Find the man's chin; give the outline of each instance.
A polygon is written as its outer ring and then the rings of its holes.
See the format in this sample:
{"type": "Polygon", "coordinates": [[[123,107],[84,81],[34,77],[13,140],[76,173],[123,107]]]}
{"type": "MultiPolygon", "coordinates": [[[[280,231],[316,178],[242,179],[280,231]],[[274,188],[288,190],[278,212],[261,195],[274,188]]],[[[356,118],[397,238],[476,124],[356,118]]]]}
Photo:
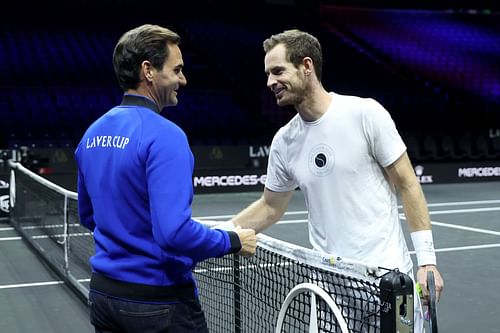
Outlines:
{"type": "Polygon", "coordinates": [[[282,99],[278,99],[276,100],[277,106],[282,107],[289,105],[290,103],[289,104],[286,100],[282,99]]]}
{"type": "Polygon", "coordinates": [[[176,106],[178,103],[178,99],[176,98],[171,98],[168,102],[167,106],[176,106]]]}

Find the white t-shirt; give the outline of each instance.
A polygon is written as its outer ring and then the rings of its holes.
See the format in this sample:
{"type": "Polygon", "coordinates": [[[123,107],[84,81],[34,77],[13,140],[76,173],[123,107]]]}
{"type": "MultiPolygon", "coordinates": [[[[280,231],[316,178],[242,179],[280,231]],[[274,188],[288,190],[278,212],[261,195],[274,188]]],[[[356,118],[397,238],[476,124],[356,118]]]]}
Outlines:
{"type": "Polygon", "coordinates": [[[298,185],[304,194],[308,211],[310,241],[314,248],[320,251],[390,269],[397,268],[404,272],[409,272],[413,267],[398,216],[397,199],[395,188],[388,180],[383,168],[393,163],[405,152],[406,148],[389,113],[375,100],[331,93],[332,99],[327,111],[321,118],[313,122],[305,122],[298,114],[276,133],[271,146],[267,174],[266,188],[276,192],[293,191],[298,185]]]}

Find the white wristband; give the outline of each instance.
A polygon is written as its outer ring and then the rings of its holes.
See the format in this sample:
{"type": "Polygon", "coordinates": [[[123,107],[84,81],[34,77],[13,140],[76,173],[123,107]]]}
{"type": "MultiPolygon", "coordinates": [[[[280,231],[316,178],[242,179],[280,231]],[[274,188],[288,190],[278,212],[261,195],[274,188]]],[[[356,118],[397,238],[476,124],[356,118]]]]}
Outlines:
{"type": "Polygon", "coordinates": [[[422,230],[411,233],[411,237],[414,247],[416,253],[418,266],[429,265],[436,265],[436,259],[434,246],[433,241],[432,230],[422,230]]]}
{"type": "Polygon", "coordinates": [[[218,229],[226,231],[234,231],[236,228],[232,221],[228,221],[217,224],[212,228],[217,229],[218,229]]]}

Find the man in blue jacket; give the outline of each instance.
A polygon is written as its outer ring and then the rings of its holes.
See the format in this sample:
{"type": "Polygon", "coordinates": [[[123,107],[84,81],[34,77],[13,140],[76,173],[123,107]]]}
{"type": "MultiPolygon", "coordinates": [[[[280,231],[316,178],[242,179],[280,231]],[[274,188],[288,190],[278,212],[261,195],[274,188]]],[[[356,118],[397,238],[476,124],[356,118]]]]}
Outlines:
{"type": "Polygon", "coordinates": [[[174,31],[155,25],[144,25],[126,32],[114,48],[113,63],[120,87],[125,92],[121,104],[111,109],[88,128],[75,152],[78,169],[79,212],[81,223],[94,232],[95,254],[91,259],[92,273],[89,299],[92,323],[96,332],[207,332],[206,321],[198,300],[192,269],[196,263],[205,259],[238,252],[246,256],[254,255],[256,244],[255,232],[249,228],[226,231],[207,228],[191,218],[191,204],[193,197],[192,176],[194,159],[185,134],[180,128],[159,114],[164,107],[177,105],[177,89],[187,84],[183,71],[183,60],[179,46],[180,38],[174,31]]]}

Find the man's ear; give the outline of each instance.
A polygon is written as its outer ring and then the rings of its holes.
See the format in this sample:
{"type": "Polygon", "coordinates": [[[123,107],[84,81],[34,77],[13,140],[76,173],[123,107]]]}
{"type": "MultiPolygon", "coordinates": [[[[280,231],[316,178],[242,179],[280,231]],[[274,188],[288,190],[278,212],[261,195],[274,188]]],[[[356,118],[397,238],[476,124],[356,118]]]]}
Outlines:
{"type": "Polygon", "coordinates": [[[141,67],[141,71],[143,75],[146,79],[147,80],[151,82],[153,79],[154,75],[153,71],[153,67],[150,61],[146,60],[142,62],[141,67]]]}
{"type": "Polygon", "coordinates": [[[304,67],[304,73],[307,77],[308,76],[312,73],[314,69],[314,65],[312,59],[309,57],[304,57],[302,63],[304,67]]]}

